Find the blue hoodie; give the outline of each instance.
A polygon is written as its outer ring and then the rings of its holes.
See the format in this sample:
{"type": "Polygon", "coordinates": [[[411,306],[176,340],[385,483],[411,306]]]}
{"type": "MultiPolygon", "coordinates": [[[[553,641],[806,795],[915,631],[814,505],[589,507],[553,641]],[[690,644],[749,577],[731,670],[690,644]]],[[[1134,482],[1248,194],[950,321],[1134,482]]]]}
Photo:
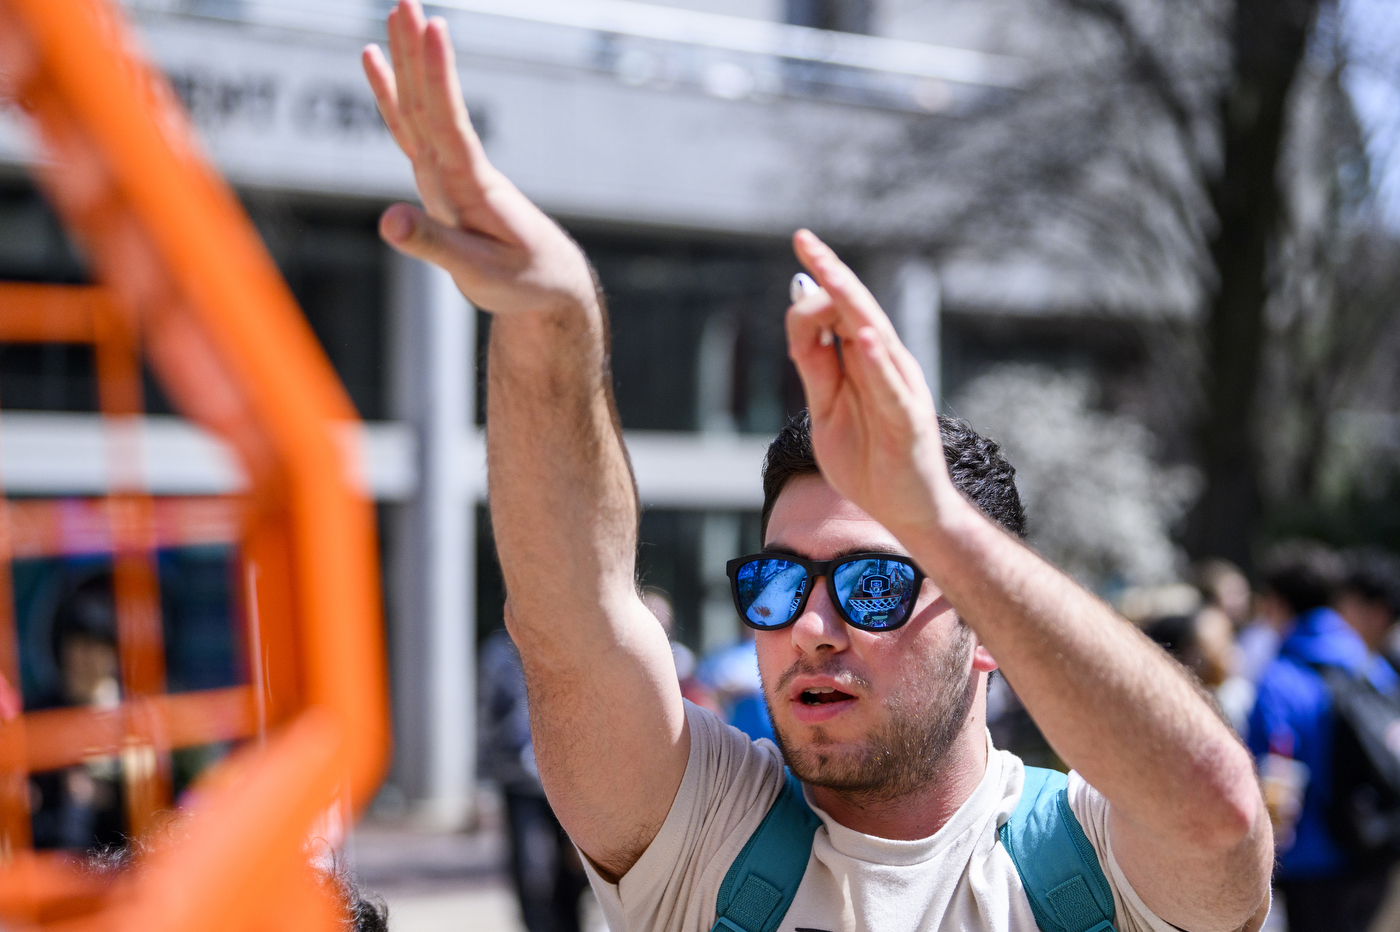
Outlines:
{"type": "Polygon", "coordinates": [[[1290,756],[1308,766],[1310,774],[1292,846],[1279,852],[1277,875],[1282,879],[1312,879],[1340,876],[1349,866],[1348,855],[1333,838],[1326,819],[1332,788],[1331,762],[1333,731],[1331,695],[1312,664],[1342,667],[1355,675],[1366,675],[1381,692],[1394,693],[1400,689],[1400,677],[1384,660],[1371,656],[1361,638],[1333,610],[1321,608],[1302,613],[1280,648],[1279,656],[1264,672],[1249,723],[1248,746],[1260,761],[1268,753],[1290,756]]]}

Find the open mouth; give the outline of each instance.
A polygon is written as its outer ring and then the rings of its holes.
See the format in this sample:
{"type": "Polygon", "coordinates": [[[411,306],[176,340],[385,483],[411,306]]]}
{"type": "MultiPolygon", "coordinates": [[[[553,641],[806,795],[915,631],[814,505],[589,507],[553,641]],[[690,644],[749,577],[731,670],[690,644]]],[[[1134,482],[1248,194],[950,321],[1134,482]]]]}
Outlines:
{"type": "Polygon", "coordinates": [[[813,687],[803,691],[800,696],[800,700],[804,705],[814,706],[838,702],[853,699],[852,695],[830,687],[813,687]]]}

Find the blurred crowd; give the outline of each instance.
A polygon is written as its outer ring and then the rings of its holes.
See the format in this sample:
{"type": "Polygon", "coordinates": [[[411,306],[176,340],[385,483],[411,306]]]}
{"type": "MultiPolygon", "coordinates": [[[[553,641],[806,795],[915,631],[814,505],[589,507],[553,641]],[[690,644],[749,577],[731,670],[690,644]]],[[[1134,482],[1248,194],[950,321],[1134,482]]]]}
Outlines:
{"type": "Polygon", "coordinates": [[[1196,566],[1194,584],[1125,592],[1119,610],[1192,672],[1255,755],[1274,827],[1276,848],[1275,911],[1285,914],[1289,932],[1367,930],[1385,901],[1394,863],[1400,859],[1400,631],[1400,560],[1380,550],[1335,551],[1312,541],[1292,541],[1276,546],[1260,564],[1255,586],[1234,565],[1212,560],[1196,566]]]}
{"type": "MultiPolygon", "coordinates": [[[[1230,563],[1211,559],[1195,566],[1191,583],[1125,590],[1116,600],[1118,610],[1189,670],[1256,757],[1278,849],[1274,910],[1285,917],[1289,932],[1368,930],[1385,900],[1400,847],[1400,558],[1378,550],[1335,551],[1315,542],[1295,541],[1278,545],[1260,562],[1254,582],[1230,563]]],[[[524,679],[515,647],[503,629],[488,637],[480,652],[479,755],[482,774],[501,790],[510,842],[510,874],[529,932],[575,932],[580,928],[579,901],[588,884],[582,865],[544,797],[533,757],[524,679]]],[[[32,707],[111,706],[119,699],[111,575],[102,571],[76,580],[56,606],[50,634],[58,676],[52,695],[34,696],[32,707]]],[[[124,830],[119,762],[106,759],[37,776],[32,785],[35,840],[40,847],[96,850],[120,841],[124,830]]],[[[709,709],[754,738],[772,738],[751,635],[701,657],[673,640],[675,671],[685,698],[709,709]]],[[[997,745],[1013,751],[1031,765],[1063,767],[1004,678],[995,675],[988,689],[988,724],[997,745]]],[[[669,636],[672,632],[673,609],[664,591],[648,590],[642,598],[669,636]]],[[[19,712],[17,689],[0,693],[7,718],[19,712]]]]}

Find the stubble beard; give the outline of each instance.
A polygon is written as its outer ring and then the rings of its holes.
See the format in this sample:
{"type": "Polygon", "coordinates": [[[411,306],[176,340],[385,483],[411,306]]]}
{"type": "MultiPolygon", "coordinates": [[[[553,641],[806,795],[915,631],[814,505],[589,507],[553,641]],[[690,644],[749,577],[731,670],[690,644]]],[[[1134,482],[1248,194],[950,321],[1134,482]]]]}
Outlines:
{"type": "MultiPolygon", "coordinates": [[[[867,735],[863,743],[855,747],[838,745],[820,725],[811,727],[811,739],[800,744],[787,735],[773,712],[772,697],[764,692],[777,743],[789,768],[803,783],[828,788],[861,805],[885,803],[908,796],[934,783],[948,763],[948,751],[963,729],[976,695],[977,679],[968,675],[968,658],[972,648],[972,631],[959,621],[954,643],[931,659],[924,670],[887,701],[885,722],[867,735]]],[[[781,676],[774,691],[781,696],[796,675],[846,673],[860,688],[869,689],[869,683],[845,668],[838,657],[832,663],[795,665],[781,676]]]]}

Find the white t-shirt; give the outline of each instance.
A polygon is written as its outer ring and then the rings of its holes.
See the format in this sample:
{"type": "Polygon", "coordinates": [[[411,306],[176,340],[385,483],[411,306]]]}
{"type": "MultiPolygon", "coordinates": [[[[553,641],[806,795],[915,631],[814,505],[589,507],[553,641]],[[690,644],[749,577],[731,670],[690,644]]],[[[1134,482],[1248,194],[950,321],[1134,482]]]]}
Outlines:
{"type": "MultiPolygon", "coordinates": [[[[803,880],[778,932],[821,930],[828,932],[1034,932],[1038,928],[1015,866],[998,840],[998,829],[1018,805],[1024,766],[1014,754],[989,748],[987,772],[969,798],[937,833],[925,839],[906,841],[883,839],[847,829],[806,799],[821,820],[803,880]]],[[[665,823],[643,855],[618,884],[607,883],[588,865],[589,875],[611,932],[710,932],[716,920],[716,898],[725,873],[768,811],[784,783],[784,766],[775,745],[765,740],[753,742],[709,712],[686,703],[692,745],[687,769],[665,823]]],[[[1173,927],[1152,913],[1132,889],[1114,859],[1108,840],[1108,802],[1076,774],[1069,774],[1069,800],[1112,888],[1117,932],[1173,932],[1173,927]]]]}

